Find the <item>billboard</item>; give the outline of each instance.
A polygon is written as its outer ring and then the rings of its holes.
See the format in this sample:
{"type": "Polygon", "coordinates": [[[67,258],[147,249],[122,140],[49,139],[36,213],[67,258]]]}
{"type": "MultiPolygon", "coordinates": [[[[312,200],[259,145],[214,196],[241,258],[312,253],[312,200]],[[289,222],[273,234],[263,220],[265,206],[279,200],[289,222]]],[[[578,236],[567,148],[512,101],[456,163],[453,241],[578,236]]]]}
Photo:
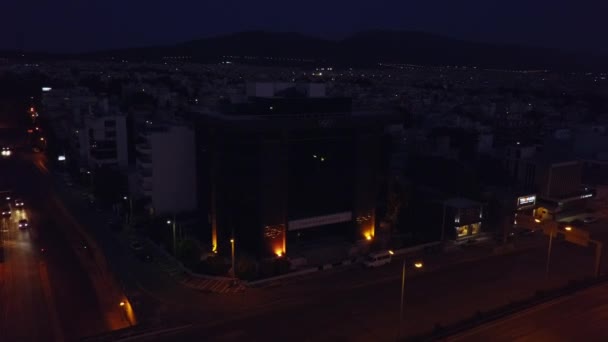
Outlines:
{"type": "Polygon", "coordinates": [[[290,231],[303,229],[315,227],[325,225],[338,223],[352,221],[352,212],[341,212],[343,213],[338,213],[308,218],[289,221],[288,224],[288,230],[290,231]]]}
{"type": "Polygon", "coordinates": [[[531,206],[535,205],[536,201],[536,195],[528,195],[524,196],[518,197],[517,202],[517,207],[530,206],[531,206]]]}

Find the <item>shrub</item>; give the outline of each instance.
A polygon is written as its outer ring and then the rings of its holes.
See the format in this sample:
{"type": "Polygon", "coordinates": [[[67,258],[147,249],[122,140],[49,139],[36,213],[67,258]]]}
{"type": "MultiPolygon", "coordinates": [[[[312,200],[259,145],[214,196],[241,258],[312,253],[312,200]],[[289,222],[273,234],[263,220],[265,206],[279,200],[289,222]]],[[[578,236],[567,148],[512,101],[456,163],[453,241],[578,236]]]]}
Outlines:
{"type": "Polygon", "coordinates": [[[177,256],[180,261],[187,267],[192,268],[196,266],[200,261],[201,254],[202,250],[197,240],[191,239],[185,239],[178,244],[177,249],[177,256]]]}

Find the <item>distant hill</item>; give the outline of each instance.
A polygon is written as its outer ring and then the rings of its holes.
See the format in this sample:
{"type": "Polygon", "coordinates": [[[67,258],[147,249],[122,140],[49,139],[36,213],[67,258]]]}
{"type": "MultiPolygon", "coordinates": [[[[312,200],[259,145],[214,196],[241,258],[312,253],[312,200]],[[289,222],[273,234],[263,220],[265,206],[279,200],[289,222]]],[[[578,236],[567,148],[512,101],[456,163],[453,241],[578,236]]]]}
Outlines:
{"type": "MultiPolygon", "coordinates": [[[[490,68],[578,70],[606,70],[608,58],[604,56],[560,51],[554,49],[464,41],[439,35],[412,31],[396,31],[377,30],[358,33],[341,40],[331,40],[313,37],[297,33],[278,33],[258,31],[244,32],[196,40],[173,45],[104,51],[80,55],[80,57],[104,57],[125,58],[131,60],[152,60],[170,56],[188,56],[194,61],[208,62],[218,61],[224,56],[272,57],[276,59],[266,61],[270,64],[285,63],[287,59],[305,60],[336,65],[367,66],[379,63],[406,63],[424,65],[463,65],[490,68]]],[[[251,63],[257,62],[250,58],[251,63]]]]}

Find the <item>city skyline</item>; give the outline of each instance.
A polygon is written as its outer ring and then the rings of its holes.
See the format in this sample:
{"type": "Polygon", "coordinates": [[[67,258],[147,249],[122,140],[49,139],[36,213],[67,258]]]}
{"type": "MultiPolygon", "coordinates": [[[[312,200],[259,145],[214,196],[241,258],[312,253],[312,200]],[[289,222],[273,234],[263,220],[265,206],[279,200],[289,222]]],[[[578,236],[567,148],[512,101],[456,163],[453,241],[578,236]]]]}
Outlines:
{"type": "Polygon", "coordinates": [[[184,1],[169,7],[165,2],[154,0],[146,2],[91,1],[86,3],[33,1],[26,3],[13,1],[5,5],[11,15],[0,24],[0,49],[18,49],[54,52],[79,52],[115,48],[171,44],[190,40],[242,31],[257,30],[284,32],[296,32],[326,38],[342,38],[356,32],[374,29],[381,29],[429,32],[465,40],[498,43],[509,43],[599,53],[608,53],[608,48],[602,46],[602,33],[608,31],[608,24],[601,18],[608,5],[601,3],[591,5],[571,4],[566,1],[539,1],[532,3],[522,1],[493,3],[471,0],[467,6],[446,1],[427,3],[384,1],[373,3],[358,1],[326,3],[316,0],[300,4],[283,3],[276,1],[265,1],[263,5],[237,0],[213,4],[184,1]]]}

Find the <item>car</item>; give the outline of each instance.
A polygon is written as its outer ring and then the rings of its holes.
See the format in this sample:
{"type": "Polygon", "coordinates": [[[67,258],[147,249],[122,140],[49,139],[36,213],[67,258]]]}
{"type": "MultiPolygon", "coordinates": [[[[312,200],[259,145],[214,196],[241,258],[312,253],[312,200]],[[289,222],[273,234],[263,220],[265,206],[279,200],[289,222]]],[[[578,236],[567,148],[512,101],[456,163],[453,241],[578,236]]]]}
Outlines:
{"type": "Polygon", "coordinates": [[[586,216],[588,217],[584,217],[583,220],[584,223],[593,223],[597,221],[598,220],[597,217],[591,216],[586,216]]]}
{"type": "Polygon", "coordinates": [[[2,200],[6,202],[7,204],[11,203],[11,201],[14,197],[13,192],[9,190],[10,191],[1,191],[0,194],[0,200],[2,200]]]}
{"type": "Polygon", "coordinates": [[[5,158],[7,158],[11,156],[12,154],[12,150],[8,147],[3,147],[1,151],[1,156],[5,158]]]}
{"type": "Polygon", "coordinates": [[[390,263],[392,259],[392,252],[390,251],[386,251],[382,252],[374,253],[369,254],[369,255],[364,262],[365,267],[377,267],[390,263]]]}
{"type": "Polygon", "coordinates": [[[525,228],[521,228],[518,233],[521,236],[527,236],[532,235],[536,232],[535,231],[534,229],[525,228]]]}
{"type": "Polygon", "coordinates": [[[3,208],[1,212],[2,217],[4,217],[6,218],[11,216],[11,211],[10,207],[7,206],[3,208]]]}
{"type": "Polygon", "coordinates": [[[130,248],[134,251],[139,251],[143,250],[143,245],[138,241],[132,241],[130,245],[130,248]]]}
{"type": "Polygon", "coordinates": [[[16,209],[22,209],[24,208],[24,204],[23,200],[22,200],[18,198],[16,200],[15,198],[14,205],[16,209]]]}
{"type": "Polygon", "coordinates": [[[19,223],[19,228],[22,229],[28,228],[29,225],[28,220],[24,219],[20,219],[22,220],[19,220],[18,225],[19,223]]]}
{"type": "Polygon", "coordinates": [[[145,262],[152,262],[153,260],[153,258],[149,252],[148,254],[148,251],[144,249],[143,249],[136,251],[136,253],[135,254],[138,259],[145,262]]]}

